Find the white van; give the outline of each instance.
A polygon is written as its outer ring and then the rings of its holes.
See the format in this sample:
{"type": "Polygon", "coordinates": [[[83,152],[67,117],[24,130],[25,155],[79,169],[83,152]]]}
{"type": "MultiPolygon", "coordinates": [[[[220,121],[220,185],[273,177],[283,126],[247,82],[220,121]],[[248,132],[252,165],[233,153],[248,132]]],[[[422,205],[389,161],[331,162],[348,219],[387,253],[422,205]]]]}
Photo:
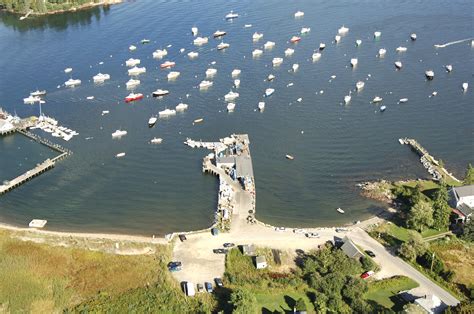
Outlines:
{"type": "Polygon", "coordinates": [[[186,295],[189,296],[193,296],[195,295],[195,291],[194,284],[190,282],[185,282],[184,285],[184,290],[186,295]]]}

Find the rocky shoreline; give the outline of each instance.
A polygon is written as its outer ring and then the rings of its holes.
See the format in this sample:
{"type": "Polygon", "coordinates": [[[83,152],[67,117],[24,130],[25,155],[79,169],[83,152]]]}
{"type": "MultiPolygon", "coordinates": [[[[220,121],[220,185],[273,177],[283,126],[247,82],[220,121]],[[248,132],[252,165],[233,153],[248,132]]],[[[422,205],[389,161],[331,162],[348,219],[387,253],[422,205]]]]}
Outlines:
{"type": "MultiPolygon", "coordinates": [[[[32,16],[42,16],[72,12],[76,12],[77,11],[90,9],[99,6],[107,6],[115,4],[118,4],[123,2],[123,0],[103,0],[101,1],[96,3],[92,2],[81,5],[75,6],[69,9],[61,10],[56,10],[45,12],[41,12],[31,11],[29,15],[32,16]]],[[[13,14],[20,15],[24,16],[25,12],[20,12],[13,10],[9,10],[5,8],[1,8],[0,11],[7,12],[13,14]]]]}

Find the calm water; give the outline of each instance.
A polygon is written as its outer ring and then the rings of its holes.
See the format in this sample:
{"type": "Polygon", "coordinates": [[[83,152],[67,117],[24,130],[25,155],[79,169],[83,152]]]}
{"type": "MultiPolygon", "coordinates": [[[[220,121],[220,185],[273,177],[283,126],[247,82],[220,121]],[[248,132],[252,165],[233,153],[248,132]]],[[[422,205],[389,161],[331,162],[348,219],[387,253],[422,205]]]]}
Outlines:
{"type": "MultiPolygon", "coordinates": [[[[0,102],[3,107],[22,116],[37,115],[40,109],[21,103],[28,93],[37,88],[49,90],[43,112],[57,118],[62,124],[78,131],[80,135],[64,145],[74,151],[73,156],[59,163],[55,169],[0,198],[0,221],[23,225],[33,218],[47,218],[49,228],[59,230],[96,231],[144,234],[162,234],[177,230],[201,228],[209,225],[216,205],[217,179],[201,173],[201,160],[206,151],[187,148],[181,143],[187,138],[214,140],[232,133],[249,133],[257,188],[257,217],[272,224],[297,225],[331,225],[367,217],[377,204],[361,198],[355,184],[364,180],[426,177],[425,173],[410,150],[398,144],[398,137],[414,137],[444,162],[455,175],[462,176],[467,163],[473,161],[473,50],[468,42],[439,49],[432,45],[473,37],[473,1],[210,1],[146,1],[128,2],[109,8],[27,20],[20,23],[15,16],[0,14],[0,102]],[[127,73],[123,62],[130,57],[140,58],[148,72],[140,77],[142,83],[136,90],[148,95],[157,88],[169,89],[172,94],[161,100],[150,98],[131,104],[125,104],[127,73]],[[218,29],[228,31],[224,41],[230,43],[230,49],[220,52],[215,50],[218,40],[210,39],[210,43],[200,48],[192,46],[191,26],[198,26],[201,34],[208,36],[218,29]],[[177,81],[168,83],[165,71],[159,69],[160,62],[151,58],[152,51],[170,45],[168,59],[175,61],[181,74],[177,81]],[[235,112],[228,115],[223,97],[232,87],[231,70],[242,69],[240,93],[235,112]],[[158,111],[176,106],[180,101],[189,103],[188,111],[166,120],[161,119],[153,129],[148,129],[147,119],[158,111]],[[218,71],[213,86],[206,93],[195,89],[213,60],[218,71]],[[67,66],[75,69],[71,75],[84,83],[75,89],[55,88],[71,76],[62,72],[67,66]],[[277,89],[262,114],[255,110],[267,86],[277,89]],[[359,80],[364,80],[371,74],[362,92],[354,93],[350,105],[341,105],[343,99],[359,80]],[[253,60],[250,53],[268,40],[276,42],[276,48],[253,60]],[[296,52],[278,68],[271,68],[272,57],[284,56],[284,50],[292,45],[296,52]],[[311,31],[295,46],[287,42],[302,27],[311,27],[311,31]],[[99,72],[111,74],[112,80],[99,87],[90,81],[99,72]],[[351,29],[338,45],[330,43],[343,23],[351,29]],[[311,55],[322,41],[327,45],[320,62],[312,63],[311,55]],[[370,102],[375,95],[383,96],[387,111],[382,113],[370,102]],[[120,140],[112,140],[111,133],[119,128],[127,130],[129,134],[120,140]],[[231,23],[222,18],[232,9],[242,16],[231,23]],[[164,138],[164,144],[153,146],[146,143],[155,136],[164,138]],[[264,32],[264,38],[258,43],[251,42],[254,31],[264,32]],[[424,79],[424,70],[435,70],[435,79],[429,82],[424,79]],[[201,53],[197,59],[189,60],[185,54],[193,50],[201,53]],[[348,62],[353,56],[359,59],[359,66],[352,70],[348,62]],[[381,47],[388,49],[384,60],[375,57],[381,47]],[[303,19],[294,19],[293,15],[298,9],[306,12],[303,19]],[[395,71],[393,62],[399,60],[405,65],[401,71],[395,71]],[[469,82],[470,88],[465,94],[460,91],[462,82],[469,82]],[[278,78],[272,83],[263,81],[271,72],[278,78]],[[300,68],[295,74],[289,71],[293,63],[300,63],[300,68]],[[381,40],[373,41],[373,31],[382,31],[381,40]],[[444,71],[444,64],[453,64],[454,70],[449,74],[444,71]],[[397,46],[409,47],[406,53],[395,53],[397,46]],[[191,121],[204,116],[204,123],[193,126],[191,121]],[[418,40],[411,43],[409,35],[417,32],[418,40]],[[127,152],[126,158],[115,159],[118,152],[127,152]],[[139,43],[144,37],[152,40],[147,46],[139,43]],[[410,98],[407,104],[397,104],[397,99],[410,98]],[[344,208],[347,215],[338,215],[336,207],[344,208]],[[139,47],[133,53],[127,49],[131,43],[139,47]],[[287,161],[284,154],[294,154],[295,160],[287,161]],[[363,39],[360,48],[354,45],[355,39],[363,39]],[[102,110],[110,110],[110,115],[101,117],[102,110]],[[438,91],[438,97],[427,97],[434,91],[438,91]],[[85,97],[94,95],[96,100],[88,101],[85,97]]],[[[12,178],[54,153],[18,135],[0,138],[0,180],[12,178]]]]}

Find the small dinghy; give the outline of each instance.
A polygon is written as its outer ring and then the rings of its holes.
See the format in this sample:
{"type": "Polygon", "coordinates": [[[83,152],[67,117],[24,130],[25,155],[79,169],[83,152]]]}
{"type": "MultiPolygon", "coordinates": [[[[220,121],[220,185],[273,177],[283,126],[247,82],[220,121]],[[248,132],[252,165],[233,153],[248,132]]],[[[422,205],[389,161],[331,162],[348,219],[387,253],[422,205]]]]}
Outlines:
{"type": "Polygon", "coordinates": [[[417,34],[416,33],[412,33],[410,36],[411,40],[414,41],[417,39],[417,34]]]}
{"type": "Polygon", "coordinates": [[[402,66],[402,62],[398,61],[397,61],[395,62],[394,63],[394,64],[397,69],[401,69],[403,65],[402,66]]]}
{"type": "Polygon", "coordinates": [[[262,111],[265,109],[265,102],[259,102],[258,104],[258,108],[261,112],[262,111]]]}
{"type": "Polygon", "coordinates": [[[288,155],[288,153],[285,157],[290,160],[294,160],[294,157],[292,155],[288,155]]]}
{"type": "Polygon", "coordinates": [[[339,208],[335,209],[338,211],[336,212],[340,212],[338,213],[344,214],[345,212],[343,209],[339,208]]]}
{"type": "Polygon", "coordinates": [[[351,96],[350,95],[346,95],[344,98],[344,103],[347,104],[351,101],[351,96]]]}

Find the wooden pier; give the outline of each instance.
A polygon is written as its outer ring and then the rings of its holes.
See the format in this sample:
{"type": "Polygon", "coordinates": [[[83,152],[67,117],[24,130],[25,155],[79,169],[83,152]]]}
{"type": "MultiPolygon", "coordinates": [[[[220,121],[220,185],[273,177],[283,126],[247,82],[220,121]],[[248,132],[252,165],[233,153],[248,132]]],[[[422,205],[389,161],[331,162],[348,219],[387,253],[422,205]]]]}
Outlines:
{"type": "Polygon", "coordinates": [[[401,144],[409,145],[412,150],[420,156],[420,161],[427,170],[433,177],[433,179],[438,181],[448,178],[457,182],[462,182],[450,173],[431,155],[429,153],[425,148],[414,139],[406,138],[402,139],[398,139],[401,144]]]}
{"type": "Polygon", "coordinates": [[[46,159],[43,163],[39,164],[34,168],[21,175],[10,181],[4,182],[4,184],[0,186],[0,195],[4,194],[16,188],[35,177],[47,171],[55,166],[55,162],[50,159],[46,159]]]}

